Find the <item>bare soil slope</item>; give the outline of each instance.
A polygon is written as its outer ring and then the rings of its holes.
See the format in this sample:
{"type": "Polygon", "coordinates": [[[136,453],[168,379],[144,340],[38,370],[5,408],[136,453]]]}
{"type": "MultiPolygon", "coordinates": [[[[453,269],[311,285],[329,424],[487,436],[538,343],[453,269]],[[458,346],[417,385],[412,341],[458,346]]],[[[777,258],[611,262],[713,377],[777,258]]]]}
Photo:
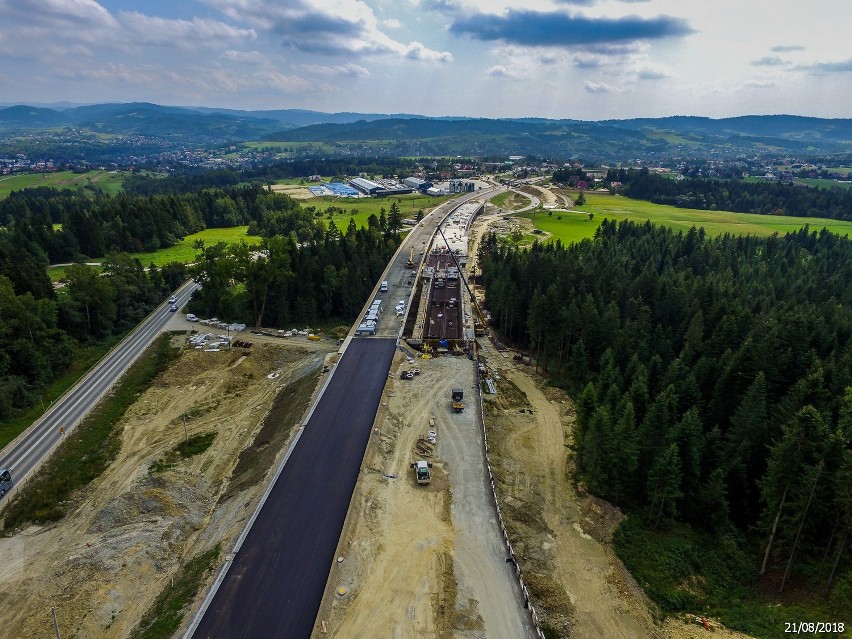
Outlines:
{"type": "Polygon", "coordinates": [[[0,542],[0,617],[19,639],[52,637],[51,607],[55,605],[63,636],[111,638],[127,637],[156,596],[187,559],[221,542],[225,553],[252,511],[269,466],[285,444],[316,386],[323,360],[333,345],[326,343],[320,346],[259,346],[246,358],[241,351],[211,352],[186,351],[154,384],[124,416],[121,454],[107,472],[75,495],[70,515],[54,525],[30,528],[0,542]],[[202,454],[180,462],[164,472],[149,474],[149,467],[184,438],[184,412],[188,436],[211,431],[217,433],[210,448],[202,454]],[[243,457],[237,469],[241,487],[225,492],[242,451],[243,457]],[[264,419],[271,407],[279,422],[274,428],[264,419]],[[292,394],[303,378],[301,396],[292,394]],[[263,441],[254,441],[262,428],[263,441]],[[258,463],[246,463],[247,456],[258,463]],[[267,375],[278,371],[274,380],[267,375]]]}
{"type": "MultiPolygon", "coordinates": [[[[669,619],[661,625],[655,622],[655,609],[610,547],[611,537],[623,516],[617,508],[575,488],[569,447],[575,415],[573,405],[565,393],[550,387],[527,366],[517,364],[508,356],[488,346],[483,350],[490,368],[498,377],[498,394],[486,397],[486,418],[491,456],[501,507],[521,568],[534,596],[534,604],[556,636],[583,639],[684,639],[709,635],[696,618],[669,619]]],[[[711,619],[714,637],[742,638],[746,635],[725,630],[711,619]]]]}

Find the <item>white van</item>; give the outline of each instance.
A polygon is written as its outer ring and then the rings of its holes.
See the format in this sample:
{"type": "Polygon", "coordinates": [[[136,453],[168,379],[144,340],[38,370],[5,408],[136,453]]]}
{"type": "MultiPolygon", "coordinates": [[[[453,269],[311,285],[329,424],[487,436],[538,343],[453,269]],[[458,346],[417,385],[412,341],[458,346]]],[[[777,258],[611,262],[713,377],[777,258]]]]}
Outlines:
{"type": "Polygon", "coordinates": [[[197,316],[189,312],[186,316],[186,320],[190,322],[197,322],[198,320],[197,316]]]}
{"type": "Polygon", "coordinates": [[[388,290],[388,283],[385,279],[385,281],[382,281],[380,289],[381,292],[387,292],[388,290]]]}

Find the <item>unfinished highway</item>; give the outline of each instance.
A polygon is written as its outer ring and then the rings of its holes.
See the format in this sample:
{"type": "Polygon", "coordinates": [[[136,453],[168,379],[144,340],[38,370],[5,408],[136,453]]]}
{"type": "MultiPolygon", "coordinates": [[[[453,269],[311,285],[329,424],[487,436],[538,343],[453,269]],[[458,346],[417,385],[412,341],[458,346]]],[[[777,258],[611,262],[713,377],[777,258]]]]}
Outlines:
{"type": "MultiPolygon", "coordinates": [[[[222,567],[213,587],[184,635],[184,639],[235,639],[263,637],[285,637],[289,639],[308,639],[311,635],[383,390],[398,341],[400,320],[387,311],[381,319],[375,337],[349,338],[341,358],[260,507],[232,553],[222,567]]],[[[438,207],[410,232],[403,246],[390,263],[383,277],[390,289],[381,295],[388,300],[411,298],[414,276],[406,265],[412,246],[422,260],[439,223],[461,203],[474,197],[491,197],[493,192],[472,193],[438,207]]]]}

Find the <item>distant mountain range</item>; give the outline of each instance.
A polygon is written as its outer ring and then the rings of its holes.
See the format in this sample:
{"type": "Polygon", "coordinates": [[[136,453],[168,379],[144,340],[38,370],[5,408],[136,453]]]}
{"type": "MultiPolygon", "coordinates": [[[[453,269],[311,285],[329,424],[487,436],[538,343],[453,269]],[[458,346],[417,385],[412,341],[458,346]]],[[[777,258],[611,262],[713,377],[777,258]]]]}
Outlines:
{"type": "Polygon", "coordinates": [[[197,143],[217,144],[259,140],[323,144],[325,153],[369,153],[401,155],[491,155],[526,154],[607,159],[669,155],[725,155],[781,152],[823,154],[852,152],[852,119],[828,119],[783,115],[747,116],[717,119],[683,116],[598,121],[558,120],[537,118],[485,119],[398,114],[328,113],[297,109],[247,111],[201,107],[174,107],[145,103],[117,103],[86,105],[59,103],[52,105],[15,105],[0,109],[0,132],[71,127],[101,133],[144,136],[197,143]]]}

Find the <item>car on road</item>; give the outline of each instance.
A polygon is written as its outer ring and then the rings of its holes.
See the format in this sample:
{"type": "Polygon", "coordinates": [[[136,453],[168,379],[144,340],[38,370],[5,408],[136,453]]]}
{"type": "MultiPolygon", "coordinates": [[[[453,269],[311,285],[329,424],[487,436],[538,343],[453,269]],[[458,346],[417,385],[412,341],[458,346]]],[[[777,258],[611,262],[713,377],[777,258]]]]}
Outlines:
{"type": "Polygon", "coordinates": [[[174,304],[169,307],[169,312],[176,312],[178,309],[178,307],[174,304]]]}
{"type": "Polygon", "coordinates": [[[168,300],[169,303],[172,304],[176,303],[176,301],[177,301],[175,296],[171,296],[168,300]]]}
{"type": "Polygon", "coordinates": [[[13,485],[11,473],[11,469],[4,469],[0,471],[0,497],[4,496],[13,485]]]}

